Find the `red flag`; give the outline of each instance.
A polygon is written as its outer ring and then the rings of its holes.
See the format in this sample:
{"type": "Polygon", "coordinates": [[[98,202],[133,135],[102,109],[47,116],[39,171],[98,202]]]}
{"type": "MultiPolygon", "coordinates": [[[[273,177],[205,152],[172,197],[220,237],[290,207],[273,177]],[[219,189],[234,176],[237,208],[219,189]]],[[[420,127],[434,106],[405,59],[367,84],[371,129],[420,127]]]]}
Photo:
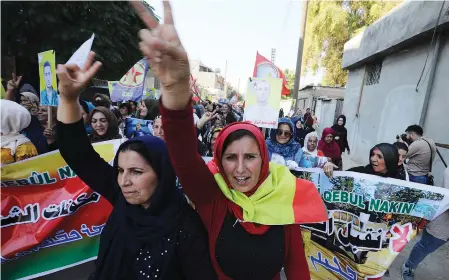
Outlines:
{"type": "Polygon", "coordinates": [[[196,86],[196,82],[191,73],[190,77],[190,81],[189,82],[190,86],[190,90],[193,92],[192,99],[193,100],[196,102],[197,102],[201,99],[199,95],[200,95],[196,86]]]}
{"type": "Polygon", "coordinates": [[[253,77],[259,77],[263,78],[267,77],[276,78],[280,78],[283,80],[282,83],[282,90],[281,94],[284,95],[288,95],[290,94],[290,90],[286,87],[287,83],[285,76],[281,70],[269,60],[257,52],[255,64],[254,68],[253,77]]]}

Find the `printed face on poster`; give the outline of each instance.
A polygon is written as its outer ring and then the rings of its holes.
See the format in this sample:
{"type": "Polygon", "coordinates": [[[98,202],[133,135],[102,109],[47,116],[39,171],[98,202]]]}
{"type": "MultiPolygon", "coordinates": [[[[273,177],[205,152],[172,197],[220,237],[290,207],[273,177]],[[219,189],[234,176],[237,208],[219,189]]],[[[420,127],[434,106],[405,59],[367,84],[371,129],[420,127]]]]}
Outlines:
{"type": "Polygon", "coordinates": [[[153,121],[149,120],[145,120],[133,118],[127,118],[125,122],[125,136],[130,139],[136,137],[149,135],[153,135],[153,121]]]}
{"type": "Polygon", "coordinates": [[[250,78],[248,83],[246,96],[245,97],[245,106],[244,119],[260,127],[271,128],[277,128],[280,104],[282,85],[282,79],[268,78],[250,78]]]}
{"type": "Polygon", "coordinates": [[[40,106],[58,106],[59,96],[57,90],[57,84],[55,66],[55,53],[52,49],[38,54],[39,71],[40,83],[40,106]]]}

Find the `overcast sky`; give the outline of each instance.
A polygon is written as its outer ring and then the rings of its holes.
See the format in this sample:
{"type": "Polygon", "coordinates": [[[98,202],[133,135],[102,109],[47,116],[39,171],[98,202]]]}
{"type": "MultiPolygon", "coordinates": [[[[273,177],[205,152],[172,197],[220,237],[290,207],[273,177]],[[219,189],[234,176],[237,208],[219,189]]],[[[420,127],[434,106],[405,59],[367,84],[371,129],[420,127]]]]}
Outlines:
{"type": "MultiPolygon", "coordinates": [[[[183,44],[187,51],[190,59],[198,59],[213,69],[219,68],[224,77],[227,59],[227,78],[236,88],[240,77],[240,90],[243,91],[246,87],[247,78],[252,76],[256,54],[257,51],[269,59],[271,55],[271,48],[276,48],[276,55],[275,64],[283,70],[287,68],[295,70],[297,50],[299,37],[300,11],[301,5],[300,1],[281,0],[172,0],[172,5],[175,23],[183,44]]],[[[163,18],[163,9],[161,0],[145,0],[156,9],[156,14],[163,18]]]]}

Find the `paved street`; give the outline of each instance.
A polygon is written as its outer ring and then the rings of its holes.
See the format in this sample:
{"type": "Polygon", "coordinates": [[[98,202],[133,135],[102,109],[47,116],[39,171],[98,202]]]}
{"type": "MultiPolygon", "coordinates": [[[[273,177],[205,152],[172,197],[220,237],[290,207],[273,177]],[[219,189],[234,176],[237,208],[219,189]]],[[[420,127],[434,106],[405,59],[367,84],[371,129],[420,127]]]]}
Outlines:
{"type": "MultiPolygon", "coordinates": [[[[449,279],[449,268],[448,264],[449,256],[449,243],[447,243],[423,261],[416,273],[416,280],[445,280],[449,279]]],[[[61,279],[68,280],[76,280],[87,279],[91,271],[94,269],[93,262],[85,264],[43,277],[39,278],[45,280],[57,280],[61,279]]],[[[400,267],[406,259],[418,238],[415,238],[403,251],[396,259],[390,269],[390,277],[384,277],[384,280],[401,280],[400,271],[400,267]]],[[[284,275],[283,280],[287,279],[284,275]]]]}

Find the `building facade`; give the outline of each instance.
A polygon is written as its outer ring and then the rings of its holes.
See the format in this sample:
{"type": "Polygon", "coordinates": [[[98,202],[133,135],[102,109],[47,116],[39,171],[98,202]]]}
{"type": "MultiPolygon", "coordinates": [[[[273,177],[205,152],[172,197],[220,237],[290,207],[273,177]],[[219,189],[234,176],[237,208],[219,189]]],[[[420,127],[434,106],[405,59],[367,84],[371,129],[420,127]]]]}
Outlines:
{"type": "MultiPolygon", "coordinates": [[[[369,160],[369,150],[375,145],[382,142],[393,143],[398,135],[402,134],[409,125],[418,124],[423,127],[425,135],[438,143],[440,153],[445,161],[449,163],[449,150],[445,148],[449,141],[449,128],[447,124],[449,120],[449,2],[435,1],[408,1],[401,4],[345,44],[342,67],[349,71],[345,94],[343,111],[347,118],[348,139],[351,150],[351,158],[356,162],[367,164],[369,160]]],[[[441,159],[438,155],[434,161],[433,170],[437,185],[441,185],[444,166],[441,159]]]]}
{"type": "Polygon", "coordinates": [[[215,101],[226,96],[224,92],[225,88],[225,83],[224,78],[214,71],[209,67],[205,65],[199,60],[190,60],[190,70],[192,75],[195,80],[196,78],[196,83],[202,90],[202,95],[206,96],[210,99],[215,101]]]}
{"type": "Polygon", "coordinates": [[[304,114],[306,109],[310,107],[310,110],[315,112],[319,124],[317,131],[320,135],[324,128],[330,127],[335,123],[336,119],[342,112],[345,88],[340,87],[318,86],[309,85],[299,90],[298,97],[298,109],[301,109],[304,114]]]}

